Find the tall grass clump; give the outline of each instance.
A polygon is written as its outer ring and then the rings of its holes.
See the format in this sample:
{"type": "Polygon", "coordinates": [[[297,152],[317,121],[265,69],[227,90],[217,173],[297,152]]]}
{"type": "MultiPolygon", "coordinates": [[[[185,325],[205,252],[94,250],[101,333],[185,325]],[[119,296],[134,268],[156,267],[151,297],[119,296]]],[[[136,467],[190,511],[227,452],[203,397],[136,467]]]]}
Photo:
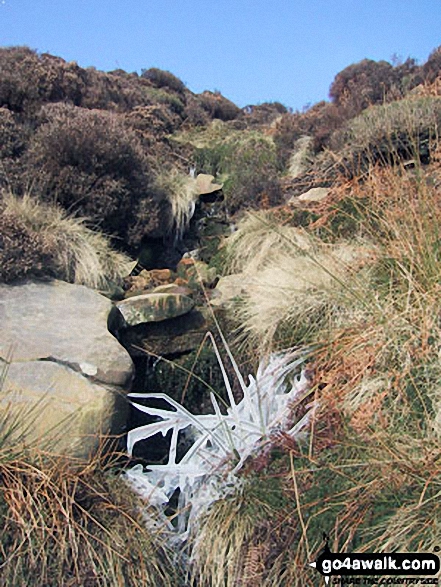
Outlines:
{"type": "Polygon", "coordinates": [[[354,177],[361,170],[366,171],[371,165],[378,162],[387,165],[398,163],[402,161],[415,160],[422,162],[429,162],[431,152],[439,137],[439,129],[441,121],[441,98],[431,96],[421,97],[410,97],[387,104],[373,106],[365,110],[358,116],[347,123],[344,127],[333,134],[330,142],[331,148],[341,159],[342,169],[354,177]]]}
{"type": "Polygon", "coordinates": [[[316,380],[321,389],[315,444],[295,474],[295,481],[302,496],[302,516],[306,526],[304,541],[314,544],[323,529],[330,534],[335,551],[432,552],[441,539],[441,510],[439,506],[441,486],[440,415],[440,358],[441,338],[439,329],[440,299],[439,267],[440,255],[440,196],[432,181],[439,172],[437,165],[425,170],[419,164],[413,172],[398,168],[372,169],[368,178],[353,185],[354,205],[363,221],[362,230],[369,235],[376,248],[376,254],[365,277],[364,304],[346,303],[344,315],[329,323],[325,331],[316,333],[316,380]],[[325,424],[325,418],[334,423],[331,427],[325,424]]]}
{"type": "MultiPolygon", "coordinates": [[[[253,242],[257,263],[248,277],[245,298],[233,308],[255,350],[256,344],[279,345],[281,340],[271,335],[274,330],[292,342],[311,345],[313,384],[319,406],[308,446],[292,445],[280,461],[283,497],[295,507],[285,507],[284,526],[296,529],[290,554],[272,576],[268,569],[276,567],[259,554],[262,573],[259,585],[316,586],[318,577],[308,566],[323,548],[322,533],[327,532],[333,552],[432,552],[441,539],[441,466],[440,434],[441,408],[439,382],[441,378],[439,317],[440,313],[440,196],[435,184],[440,172],[437,162],[424,169],[417,160],[415,169],[377,166],[340,192],[342,197],[351,199],[356,220],[351,238],[362,237],[369,253],[360,260],[340,262],[334,245],[333,263],[326,260],[322,253],[330,249],[315,236],[312,249],[302,251],[304,261],[313,265],[309,287],[298,287],[299,273],[305,278],[305,268],[299,270],[297,263],[299,251],[286,226],[279,230],[273,218],[266,217],[266,227],[273,232],[270,247],[266,247],[261,228],[255,232],[260,236],[253,242]],[[254,280],[260,285],[261,295],[254,294],[254,280]],[[259,241],[265,254],[259,258],[259,241]],[[319,284],[320,271],[327,276],[319,284]],[[324,303],[315,306],[316,295],[324,303]]],[[[234,236],[237,253],[235,270],[244,270],[254,248],[240,227],[234,236]]],[[[332,230],[333,210],[338,209],[338,193],[333,202],[323,207],[319,231],[332,230]]],[[[264,488],[271,486],[271,474],[260,466],[259,482],[264,488]]],[[[268,514],[272,533],[279,527],[268,514]]],[[[243,541],[253,546],[255,538],[243,541]]]]}
{"type": "Polygon", "coordinates": [[[347,291],[342,281],[356,271],[370,253],[370,248],[364,243],[343,243],[327,245],[302,229],[280,224],[270,212],[260,212],[247,215],[239,224],[237,232],[227,239],[227,263],[230,271],[240,274],[247,287],[241,299],[233,301],[232,311],[240,325],[241,337],[250,344],[270,348],[278,337],[286,345],[298,344],[294,334],[298,328],[319,330],[325,316],[330,312],[337,312],[347,291]]]}
{"type": "Polygon", "coordinates": [[[50,459],[32,451],[6,459],[4,447],[0,453],[0,513],[2,528],[0,543],[0,582],[5,585],[45,585],[49,587],[91,585],[121,587],[125,585],[174,586],[178,584],[177,572],[175,572],[171,554],[164,545],[164,539],[146,528],[136,500],[111,472],[103,470],[98,461],[80,469],[58,459],[50,459]]]}
{"type": "Polygon", "coordinates": [[[70,216],[59,206],[43,203],[29,194],[19,197],[7,191],[2,191],[0,203],[0,224],[2,228],[0,238],[0,255],[1,261],[0,280],[6,283],[28,277],[50,277],[99,289],[105,289],[113,282],[118,282],[129,273],[130,260],[127,256],[113,249],[105,236],[87,227],[84,220],[70,216]]]}
{"type": "Polygon", "coordinates": [[[117,454],[110,451],[111,439],[102,439],[101,450],[87,463],[48,454],[23,443],[23,436],[39,414],[34,407],[18,414],[9,398],[5,381],[7,367],[0,365],[0,400],[5,407],[0,416],[0,522],[2,530],[0,534],[0,584],[5,585],[17,585],[59,587],[91,586],[118,587],[133,585],[176,587],[179,583],[179,572],[172,554],[166,545],[166,537],[155,529],[146,527],[139,499],[122,483],[117,470],[117,454]]]}
{"type": "Polygon", "coordinates": [[[157,176],[155,182],[160,191],[164,192],[171,206],[171,216],[168,229],[176,238],[180,239],[188,226],[195,210],[196,201],[199,195],[199,190],[195,179],[189,175],[185,175],[176,169],[172,169],[171,171],[163,172],[157,176]]]}

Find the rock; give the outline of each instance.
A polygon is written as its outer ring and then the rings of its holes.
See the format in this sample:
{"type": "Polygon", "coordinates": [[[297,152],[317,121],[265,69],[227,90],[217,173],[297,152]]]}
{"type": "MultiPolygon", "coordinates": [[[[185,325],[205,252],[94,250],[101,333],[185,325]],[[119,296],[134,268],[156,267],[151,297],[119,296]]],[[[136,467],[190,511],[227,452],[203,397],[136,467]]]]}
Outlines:
{"type": "Polygon", "coordinates": [[[106,386],[94,383],[68,367],[51,361],[29,361],[8,365],[0,402],[0,414],[11,422],[19,422],[14,436],[21,435],[21,439],[26,445],[48,450],[56,454],[67,455],[87,462],[98,449],[102,435],[123,433],[127,417],[128,405],[120,391],[106,386]]]}
{"type": "Polygon", "coordinates": [[[313,138],[309,136],[302,136],[295,142],[292,155],[291,155],[288,166],[288,176],[293,179],[305,173],[311,168],[311,164],[313,160],[313,138]]]}
{"type": "Polygon", "coordinates": [[[204,336],[209,328],[209,317],[205,315],[204,311],[194,309],[189,313],[164,322],[153,322],[142,324],[126,329],[122,334],[122,340],[126,348],[130,349],[132,356],[142,356],[146,354],[141,350],[142,348],[154,355],[165,356],[174,356],[191,351],[198,348],[204,336]]]}
{"type": "Polygon", "coordinates": [[[141,295],[131,297],[116,304],[123,316],[126,322],[129,326],[150,322],[158,322],[179,316],[187,313],[193,308],[194,304],[193,300],[186,295],[166,293],[148,293],[141,295]]]}
{"type": "Polygon", "coordinates": [[[248,277],[241,273],[224,276],[220,278],[214,290],[212,290],[210,300],[210,305],[214,307],[221,307],[233,299],[246,293],[248,277]]]}
{"type": "Polygon", "coordinates": [[[191,288],[196,289],[200,289],[201,285],[210,288],[214,285],[218,276],[216,268],[212,267],[210,268],[205,262],[188,258],[184,258],[179,263],[177,267],[177,272],[178,276],[186,280],[191,288]]]}
{"type": "Polygon", "coordinates": [[[140,273],[139,275],[129,277],[125,279],[125,287],[126,291],[124,297],[127,298],[140,295],[154,290],[158,286],[166,285],[173,282],[174,276],[170,269],[153,269],[149,271],[144,269],[140,273]]]}
{"type": "Polygon", "coordinates": [[[207,174],[198,174],[196,180],[196,184],[198,191],[199,195],[210,194],[217,191],[221,190],[224,184],[218,184],[214,183],[214,176],[207,174]]]}
{"type": "Polygon", "coordinates": [[[12,355],[12,362],[27,362],[41,360],[48,360],[67,365],[72,369],[103,383],[121,386],[129,385],[133,375],[133,365],[129,355],[108,330],[108,322],[112,307],[110,300],[84,286],[74,285],[59,281],[52,281],[45,283],[28,283],[21,285],[0,285],[0,322],[2,326],[0,336],[0,358],[5,360],[12,355]]]}
{"type": "Polygon", "coordinates": [[[188,287],[185,287],[185,285],[174,283],[163,285],[154,288],[153,293],[179,294],[187,296],[192,297],[194,292],[188,287]]]}
{"type": "MultiPolygon", "coordinates": [[[[317,188],[312,188],[306,192],[300,195],[295,199],[302,202],[320,202],[325,199],[328,195],[330,190],[327,188],[319,187],[315,187],[317,188]]],[[[291,199],[288,203],[292,203],[291,199]]]]}
{"type": "Polygon", "coordinates": [[[103,434],[113,433],[122,434],[126,420],[127,406],[124,397],[129,390],[133,376],[133,363],[128,353],[108,331],[108,324],[117,329],[123,318],[107,298],[85,287],[56,281],[26,284],[0,287],[0,319],[2,326],[0,337],[0,373],[8,362],[0,400],[0,417],[17,425],[17,433],[22,432],[24,443],[87,461],[98,447],[103,434]]]}

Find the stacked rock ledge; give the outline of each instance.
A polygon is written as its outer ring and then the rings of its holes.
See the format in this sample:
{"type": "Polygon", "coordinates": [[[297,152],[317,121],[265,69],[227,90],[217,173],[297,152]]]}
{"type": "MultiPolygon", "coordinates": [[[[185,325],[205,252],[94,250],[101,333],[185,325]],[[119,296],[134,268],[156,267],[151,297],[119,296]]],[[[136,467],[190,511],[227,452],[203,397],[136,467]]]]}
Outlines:
{"type": "Polygon", "coordinates": [[[1,418],[20,417],[24,443],[87,461],[100,444],[102,435],[123,433],[125,427],[127,406],[124,397],[130,388],[134,373],[133,363],[128,353],[108,330],[108,321],[118,321],[110,300],[85,287],[58,281],[40,283],[29,282],[21,285],[0,285],[0,319],[2,326],[0,337],[0,366],[6,367],[6,377],[1,391],[0,408],[1,418]]]}

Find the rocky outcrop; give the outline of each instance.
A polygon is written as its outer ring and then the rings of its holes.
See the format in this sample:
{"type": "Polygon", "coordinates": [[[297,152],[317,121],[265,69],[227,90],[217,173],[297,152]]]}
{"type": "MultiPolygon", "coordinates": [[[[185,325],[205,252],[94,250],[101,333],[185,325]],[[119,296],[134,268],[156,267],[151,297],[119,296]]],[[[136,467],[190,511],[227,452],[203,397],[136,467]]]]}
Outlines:
{"type": "Polygon", "coordinates": [[[311,169],[314,156],[313,151],[313,137],[309,136],[302,136],[295,142],[292,154],[291,155],[288,166],[288,174],[290,178],[296,178],[305,173],[311,169]]]}
{"type": "MultiPolygon", "coordinates": [[[[320,202],[326,198],[329,195],[330,191],[328,188],[320,187],[316,187],[310,189],[297,197],[297,200],[301,202],[320,202]]],[[[292,203],[290,199],[290,203],[292,203]]]]}
{"type": "Polygon", "coordinates": [[[207,174],[199,174],[196,178],[196,185],[199,195],[207,195],[218,191],[223,188],[223,184],[218,184],[214,182],[214,176],[207,174]]]}
{"type": "Polygon", "coordinates": [[[194,304],[193,300],[189,297],[185,295],[177,293],[148,293],[143,295],[133,296],[117,303],[116,306],[122,314],[128,326],[135,326],[139,324],[151,322],[158,322],[186,314],[193,308],[194,304]]]}
{"type": "Polygon", "coordinates": [[[28,283],[12,286],[0,285],[0,319],[2,326],[0,337],[0,359],[3,366],[9,364],[2,392],[0,412],[10,411],[22,414],[26,442],[51,445],[53,450],[86,460],[98,445],[100,434],[121,432],[125,420],[122,396],[129,390],[133,376],[133,364],[129,355],[109,331],[107,325],[121,323],[121,318],[108,299],[87,288],[58,281],[43,283],[28,283]],[[54,439],[62,431],[61,439],[54,444],[54,439]],[[32,425],[27,426],[26,417],[31,417],[32,425]]]}

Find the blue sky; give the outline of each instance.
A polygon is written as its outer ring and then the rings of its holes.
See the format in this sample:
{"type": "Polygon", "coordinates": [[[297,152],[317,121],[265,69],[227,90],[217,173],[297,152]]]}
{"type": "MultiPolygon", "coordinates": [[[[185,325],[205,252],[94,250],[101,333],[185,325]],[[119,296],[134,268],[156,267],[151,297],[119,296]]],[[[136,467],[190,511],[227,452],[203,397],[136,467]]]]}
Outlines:
{"type": "Polygon", "coordinates": [[[219,0],[212,2],[206,0],[0,0],[0,46],[27,45],[42,52],[48,52],[85,67],[92,66],[106,71],[118,68],[140,72],[142,68],[157,67],[171,71],[185,82],[192,91],[218,90],[240,106],[268,101],[278,101],[297,110],[328,97],[329,87],[335,75],[345,67],[364,58],[390,60],[395,53],[404,58],[411,56],[423,63],[434,48],[441,44],[441,0],[219,0]]]}

